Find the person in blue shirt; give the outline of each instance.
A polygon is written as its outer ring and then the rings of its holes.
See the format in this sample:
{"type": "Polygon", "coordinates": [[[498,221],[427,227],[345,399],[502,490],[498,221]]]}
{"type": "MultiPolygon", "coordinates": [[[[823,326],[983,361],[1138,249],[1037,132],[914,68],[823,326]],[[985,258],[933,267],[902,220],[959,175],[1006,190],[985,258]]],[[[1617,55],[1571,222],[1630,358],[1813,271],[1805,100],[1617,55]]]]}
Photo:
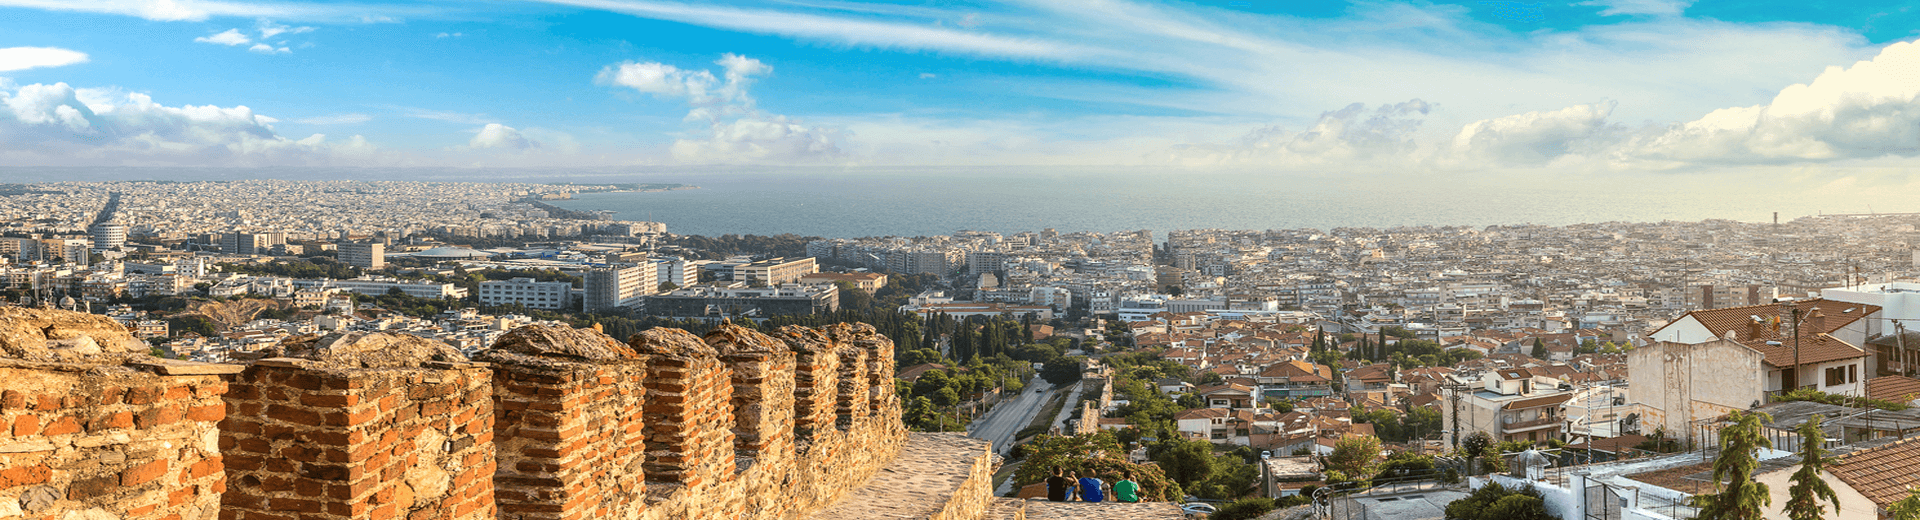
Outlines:
{"type": "Polygon", "coordinates": [[[1104,501],[1105,495],[1103,488],[1103,481],[1090,475],[1077,479],[1081,492],[1083,502],[1096,503],[1104,501]]]}

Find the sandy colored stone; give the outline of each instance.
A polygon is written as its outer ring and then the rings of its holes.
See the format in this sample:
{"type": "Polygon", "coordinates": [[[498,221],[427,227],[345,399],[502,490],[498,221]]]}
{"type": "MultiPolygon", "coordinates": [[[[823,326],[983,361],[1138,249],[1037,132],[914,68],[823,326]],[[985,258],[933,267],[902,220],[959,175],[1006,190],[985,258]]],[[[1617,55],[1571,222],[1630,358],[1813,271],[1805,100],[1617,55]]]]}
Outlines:
{"type": "Polygon", "coordinates": [[[682,329],[655,328],[636,333],[629,338],[628,344],[640,353],[650,355],[684,359],[689,358],[713,358],[718,354],[702,339],[682,329]]]}
{"type": "Polygon", "coordinates": [[[725,324],[710,331],[703,339],[709,346],[713,347],[718,354],[723,356],[758,353],[770,353],[786,350],[786,344],[760,332],[737,325],[725,324]]]}
{"type": "Polygon", "coordinates": [[[6,306],[0,308],[0,357],[43,362],[114,362],[110,359],[94,359],[109,356],[125,357],[131,354],[145,354],[149,345],[134,338],[124,326],[105,316],[70,311],[6,306]]]}
{"type": "Polygon", "coordinates": [[[596,330],[542,325],[529,325],[514,329],[501,336],[492,346],[487,355],[496,356],[511,354],[574,361],[610,361],[637,358],[636,352],[627,345],[596,330]]]}
{"type": "Polygon", "coordinates": [[[306,359],[329,368],[413,368],[429,361],[456,362],[469,361],[458,350],[442,342],[408,334],[354,331],[330,333],[324,336],[309,335],[292,338],[271,349],[270,357],[282,357],[306,359]]]}

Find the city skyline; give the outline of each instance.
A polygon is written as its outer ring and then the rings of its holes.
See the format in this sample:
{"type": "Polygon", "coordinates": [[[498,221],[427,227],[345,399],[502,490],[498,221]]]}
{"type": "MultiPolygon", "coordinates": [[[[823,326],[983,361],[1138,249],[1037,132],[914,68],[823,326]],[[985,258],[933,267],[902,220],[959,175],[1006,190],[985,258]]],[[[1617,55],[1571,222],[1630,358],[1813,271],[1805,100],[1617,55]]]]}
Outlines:
{"type": "Polygon", "coordinates": [[[480,4],[3,0],[8,40],[0,41],[1,132],[0,163],[13,165],[364,166],[1006,165],[1114,166],[1453,175],[1487,172],[1750,172],[1796,178],[1889,177],[1901,184],[1916,152],[1914,109],[1920,51],[1900,29],[1907,13],[1862,5],[1816,8],[1651,1],[1288,4],[1272,3],[1017,2],[966,4],[743,2],[724,5],[612,0],[561,0],[480,4]]]}

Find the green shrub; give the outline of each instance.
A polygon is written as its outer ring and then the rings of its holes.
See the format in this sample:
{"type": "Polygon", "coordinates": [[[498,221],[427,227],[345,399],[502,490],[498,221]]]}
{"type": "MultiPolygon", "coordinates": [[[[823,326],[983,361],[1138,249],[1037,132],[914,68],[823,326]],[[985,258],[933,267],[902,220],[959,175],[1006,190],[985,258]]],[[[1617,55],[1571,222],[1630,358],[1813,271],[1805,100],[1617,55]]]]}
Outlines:
{"type": "Polygon", "coordinates": [[[1219,508],[1218,512],[1210,516],[1210,520],[1250,520],[1258,517],[1278,507],[1274,500],[1263,498],[1250,498],[1236,501],[1219,508]]]}
{"type": "Polygon", "coordinates": [[[1530,487],[1508,488],[1492,481],[1466,497],[1449,503],[1445,508],[1446,518],[1450,520],[1549,520],[1557,518],[1546,509],[1542,494],[1530,487]]]}

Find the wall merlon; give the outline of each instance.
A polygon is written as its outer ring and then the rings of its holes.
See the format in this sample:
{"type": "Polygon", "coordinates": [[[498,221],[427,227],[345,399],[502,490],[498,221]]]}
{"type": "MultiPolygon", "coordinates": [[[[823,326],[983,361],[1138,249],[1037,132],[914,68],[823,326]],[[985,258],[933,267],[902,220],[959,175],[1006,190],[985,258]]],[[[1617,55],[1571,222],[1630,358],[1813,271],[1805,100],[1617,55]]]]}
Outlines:
{"type": "MultiPolygon", "coordinates": [[[[31,518],[94,510],[123,519],[264,520],[514,519],[519,520],[732,518],[748,520],[802,518],[838,500],[896,458],[906,438],[890,383],[892,343],[868,326],[786,327],[771,334],[728,324],[701,338],[672,328],[647,330],[623,342],[590,329],[532,326],[511,331],[472,361],[442,343],[402,334],[355,332],[293,338],[248,364],[209,365],[152,359],[130,352],[79,353],[68,347],[79,334],[53,329],[57,347],[5,347],[8,336],[38,329],[8,322],[0,310],[0,519],[10,518],[9,504],[32,503],[31,518]],[[40,356],[29,362],[6,357],[18,351],[40,356]]],[[[117,341],[113,330],[99,329],[103,341],[117,341]]],[[[59,318],[93,328],[91,319],[59,318]]]]}

